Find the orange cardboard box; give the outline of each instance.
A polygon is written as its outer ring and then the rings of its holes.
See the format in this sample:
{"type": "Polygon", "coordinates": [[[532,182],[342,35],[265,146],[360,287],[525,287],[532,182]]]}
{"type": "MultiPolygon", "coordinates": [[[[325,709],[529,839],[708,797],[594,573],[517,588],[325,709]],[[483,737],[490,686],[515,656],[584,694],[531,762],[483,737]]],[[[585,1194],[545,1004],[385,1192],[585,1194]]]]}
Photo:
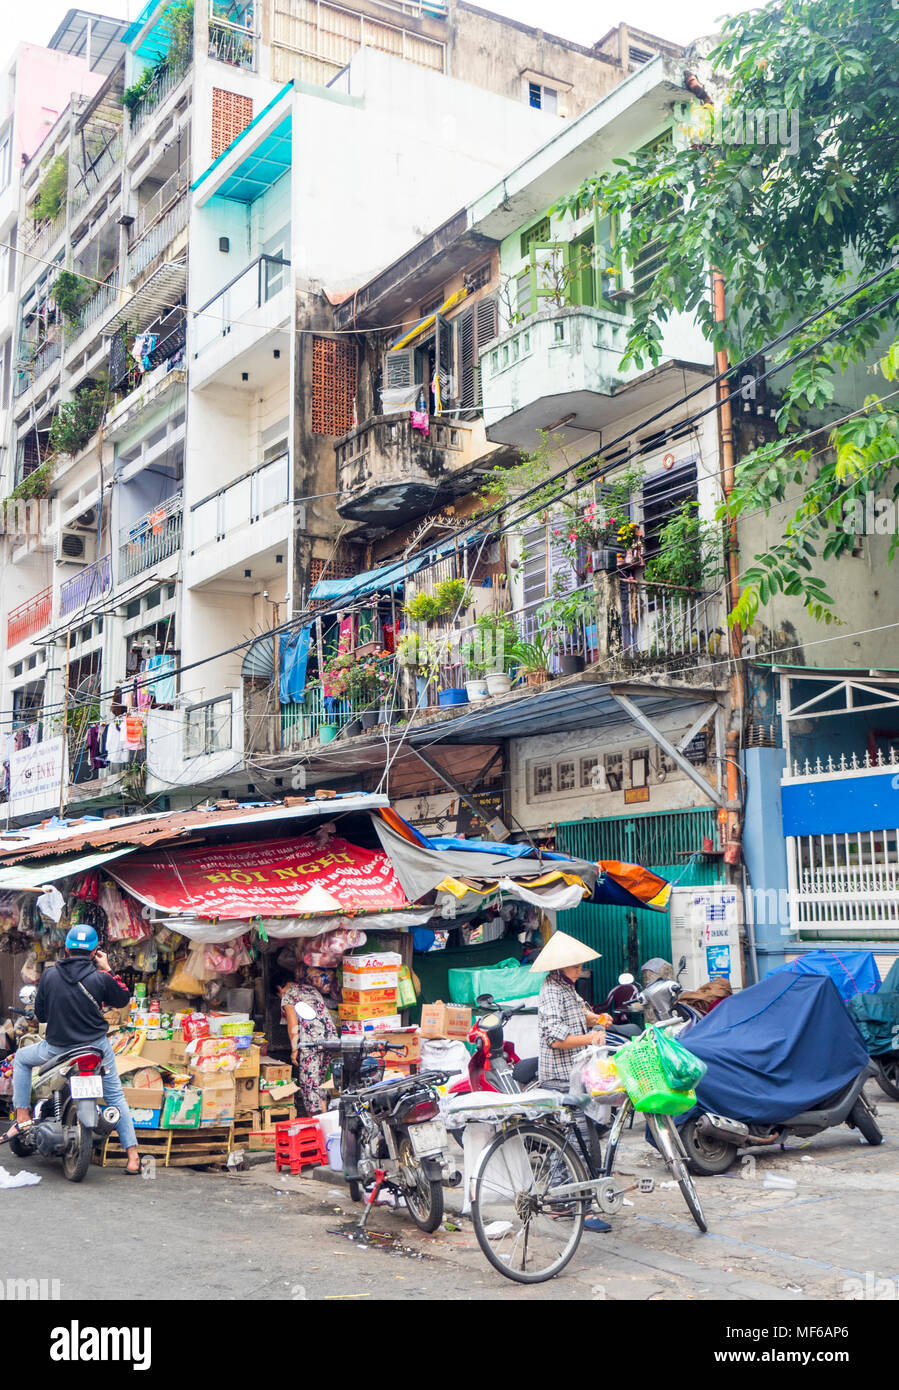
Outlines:
{"type": "Polygon", "coordinates": [[[362,1005],[388,1003],[395,1005],[398,992],[396,988],[364,989],[348,989],[344,988],[342,992],[342,1001],[344,1005],[362,1005]]]}
{"type": "Polygon", "coordinates": [[[381,1003],[349,1004],[341,1004],[338,1008],[338,1016],[340,1020],[349,1021],[358,1021],[396,1015],[396,1003],[388,1001],[381,1003]]]}

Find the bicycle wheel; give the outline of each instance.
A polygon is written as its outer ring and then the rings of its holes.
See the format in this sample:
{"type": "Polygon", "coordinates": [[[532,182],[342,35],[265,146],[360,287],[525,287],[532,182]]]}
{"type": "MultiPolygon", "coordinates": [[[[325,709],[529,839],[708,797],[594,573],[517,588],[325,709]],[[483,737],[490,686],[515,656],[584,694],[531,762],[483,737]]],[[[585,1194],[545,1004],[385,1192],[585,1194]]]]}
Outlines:
{"type": "Polygon", "coordinates": [[[706,1233],[708,1229],[696,1191],[689,1171],[686,1153],[675,1125],[671,1116],[647,1114],[646,1119],[657,1146],[680,1189],[686,1203],[697,1226],[702,1233],[706,1233]]]}
{"type": "Polygon", "coordinates": [[[472,1202],[473,1223],[478,1242],[489,1263],[503,1275],[520,1283],[541,1283],[560,1273],[574,1255],[582,1235],[589,1194],[552,1199],[553,1189],[562,1185],[590,1181],[582,1161],[561,1132],[534,1124],[523,1124],[499,1134],[487,1148],[479,1165],[472,1202]]]}

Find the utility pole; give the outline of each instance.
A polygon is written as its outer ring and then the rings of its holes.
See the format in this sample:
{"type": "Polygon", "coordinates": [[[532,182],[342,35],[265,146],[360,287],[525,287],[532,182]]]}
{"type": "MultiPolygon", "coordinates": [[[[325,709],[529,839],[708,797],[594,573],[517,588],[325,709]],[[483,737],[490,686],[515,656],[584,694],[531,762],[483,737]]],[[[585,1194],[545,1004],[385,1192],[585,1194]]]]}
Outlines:
{"type": "Polygon", "coordinates": [[[284,601],[277,601],[269,599],[267,590],[262,597],[271,604],[273,610],[272,619],[274,702],[273,748],[277,752],[281,746],[280,707],[280,645],[278,629],[279,625],[279,611],[284,601]]]}

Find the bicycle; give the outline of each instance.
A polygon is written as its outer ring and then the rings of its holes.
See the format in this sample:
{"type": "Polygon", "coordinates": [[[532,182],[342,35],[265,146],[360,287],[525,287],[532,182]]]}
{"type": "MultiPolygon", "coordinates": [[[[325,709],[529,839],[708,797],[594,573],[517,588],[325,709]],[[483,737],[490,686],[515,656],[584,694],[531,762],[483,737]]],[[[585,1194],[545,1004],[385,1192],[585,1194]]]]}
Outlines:
{"type": "MultiPolygon", "coordinates": [[[[587,1108],[592,1096],[563,1095],[552,1115],[534,1119],[511,1114],[501,1130],[484,1151],[479,1162],[472,1201],[472,1219],[478,1243],[491,1265],[506,1277],[522,1283],[540,1283],[558,1275],[572,1259],[580,1243],[588,1210],[594,1205],[602,1216],[616,1215],[628,1190],[652,1191],[653,1179],[642,1179],[629,1186],[617,1187],[613,1173],[621,1134],[636,1110],[625,1092],[603,1097],[603,1103],[618,1106],[600,1165],[591,1158],[591,1148],[600,1151],[598,1126],[587,1116],[588,1144],[577,1124],[578,1111],[587,1108]]],[[[687,1156],[671,1116],[641,1111],[655,1143],[678,1186],[700,1232],[708,1229],[687,1163],[687,1156]]],[[[515,1097],[498,1097],[498,1107],[510,1113],[515,1097]]],[[[521,1095],[518,1111],[527,1111],[529,1096],[521,1095]]]]}

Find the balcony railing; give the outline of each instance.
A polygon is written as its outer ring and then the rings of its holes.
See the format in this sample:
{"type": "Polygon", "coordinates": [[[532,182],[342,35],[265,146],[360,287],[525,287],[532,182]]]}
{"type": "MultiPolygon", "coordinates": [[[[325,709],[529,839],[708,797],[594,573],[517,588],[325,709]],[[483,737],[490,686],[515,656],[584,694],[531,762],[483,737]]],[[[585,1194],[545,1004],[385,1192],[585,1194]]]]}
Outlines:
{"type": "Polygon", "coordinates": [[[240,528],[257,523],[264,517],[282,507],[289,501],[291,490],[289,455],[285,453],[261,467],[240,477],[229,485],[192,506],[191,511],[191,554],[209,545],[219,543],[240,528]]]}
{"type": "MultiPolygon", "coordinates": [[[[34,258],[40,257],[64,233],[66,222],[66,211],[64,207],[53,220],[33,221],[24,238],[23,250],[27,251],[34,258]]],[[[37,261],[33,260],[29,264],[34,267],[37,261]]]]}
{"type": "Polygon", "coordinates": [[[185,163],[170,176],[139,211],[132,229],[130,245],[134,246],[172,204],[185,192],[190,181],[189,165],[185,163]]]}
{"type": "Polygon", "coordinates": [[[346,700],[329,700],[327,708],[319,685],[308,689],[303,701],[281,706],[281,748],[288,751],[300,749],[306,740],[316,738],[321,727],[331,725],[342,729],[359,717],[359,712],[346,700]]]}
{"type": "Polygon", "coordinates": [[[123,147],[123,137],[120,131],[102,152],[96,162],[84,171],[81,180],[71,194],[71,210],[73,214],[89,200],[109,173],[120,163],[123,147]]]}
{"type": "Polygon", "coordinates": [[[246,29],[219,18],[209,18],[209,57],[227,64],[251,71],[255,69],[256,61],[256,39],[254,34],[246,29]]]}
{"type": "Polygon", "coordinates": [[[196,355],[230,332],[232,325],[248,312],[259,308],[280,291],[287,282],[286,271],[291,262],[279,257],[261,255],[211,298],[194,313],[196,355]]]}
{"type": "Polygon", "coordinates": [[[167,98],[180,84],[192,65],[192,57],[180,63],[168,65],[159,75],[138,104],[131,113],[130,124],[131,135],[135,135],[151,116],[157,111],[167,98]]]}
{"type": "Polygon", "coordinates": [[[111,556],[107,554],[97,561],[81,570],[78,574],[61,586],[59,614],[62,618],[78,610],[86,610],[92,601],[100,597],[110,589],[112,581],[111,568],[111,556]]]}
{"type": "Polygon", "coordinates": [[[107,280],[85,304],[81,312],[79,331],[83,332],[106,313],[117,301],[119,293],[119,271],[117,267],[110,275],[107,280]]]}
{"type": "Polygon", "coordinates": [[[18,397],[25,393],[62,355],[62,338],[61,333],[42,345],[33,358],[19,363],[14,394],[18,397]]]}
{"type": "Polygon", "coordinates": [[[179,492],[146,514],[130,528],[125,528],[120,534],[119,559],[119,579],[135,577],[162,560],[176,553],[181,548],[183,527],[182,512],[182,494],[179,492]]]}
{"type": "Polygon", "coordinates": [[[7,647],[10,648],[36,634],[49,624],[52,613],[52,586],[48,586],[31,599],[11,610],[7,619],[7,647]]]}
{"type": "Polygon", "coordinates": [[[187,224],[189,216],[189,199],[186,186],[178,199],[162,217],[137,241],[130,246],[128,256],[128,277],[131,281],[144,270],[156,257],[162,253],[173,239],[187,224]]]}

